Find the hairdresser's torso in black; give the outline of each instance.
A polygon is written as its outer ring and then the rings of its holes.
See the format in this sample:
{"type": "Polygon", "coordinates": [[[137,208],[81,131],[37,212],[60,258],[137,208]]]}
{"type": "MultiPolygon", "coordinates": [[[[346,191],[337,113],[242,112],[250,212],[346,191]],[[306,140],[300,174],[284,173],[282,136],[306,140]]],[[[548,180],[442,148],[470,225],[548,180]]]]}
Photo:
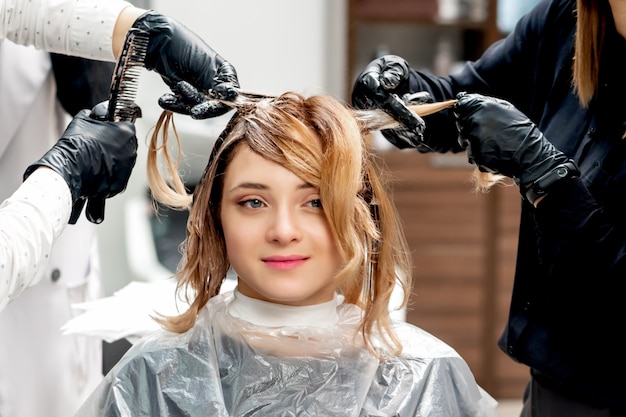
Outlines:
{"type": "MultiPolygon", "coordinates": [[[[626,127],[626,74],[622,63],[626,53],[626,41],[609,26],[600,77],[600,90],[588,109],[581,106],[571,86],[573,46],[575,33],[574,0],[543,1],[520,21],[515,31],[507,38],[495,44],[476,62],[467,64],[461,72],[452,77],[438,78],[420,73],[420,77],[412,77],[412,90],[429,90],[436,100],[452,98],[460,91],[477,92],[506,99],[530,117],[555,146],[577,161],[581,168],[582,180],[559,184],[535,209],[523,201],[520,228],[518,255],[509,321],[499,343],[501,348],[514,359],[529,365],[538,377],[590,401],[626,407],[623,352],[617,339],[626,317],[626,301],[621,292],[622,282],[626,279],[626,140],[621,139],[626,127]]],[[[436,120],[429,126],[435,133],[438,126],[436,120]]]]}

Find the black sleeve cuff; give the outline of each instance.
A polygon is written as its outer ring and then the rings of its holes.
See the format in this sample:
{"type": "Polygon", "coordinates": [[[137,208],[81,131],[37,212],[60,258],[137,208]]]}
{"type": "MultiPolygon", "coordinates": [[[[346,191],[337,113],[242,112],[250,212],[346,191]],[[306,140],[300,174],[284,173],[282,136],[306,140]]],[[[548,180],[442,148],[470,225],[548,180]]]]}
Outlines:
{"type": "Polygon", "coordinates": [[[534,205],[536,200],[547,193],[556,183],[566,180],[579,177],[580,172],[576,164],[571,160],[562,164],[558,165],[536,180],[531,185],[524,193],[525,198],[532,204],[534,205]]]}

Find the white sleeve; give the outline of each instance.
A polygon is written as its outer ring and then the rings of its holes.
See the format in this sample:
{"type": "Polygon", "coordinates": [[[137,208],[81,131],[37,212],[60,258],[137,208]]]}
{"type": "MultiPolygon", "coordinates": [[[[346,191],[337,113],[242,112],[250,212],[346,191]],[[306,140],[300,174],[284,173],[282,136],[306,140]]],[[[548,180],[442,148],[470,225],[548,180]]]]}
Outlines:
{"type": "Polygon", "coordinates": [[[20,45],[32,45],[36,48],[46,51],[104,61],[115,61],[112,49],[112,38],[114,26],[121,11],[132,4],[122,0],[0,0],[0,39],[6,39],[20,45]]]}
{"type": "Polygon", "coordinates": [[[0,311],[26,288],[35,284],[40,280],[47,266],[48,259],[54,243],[65,227],[70,217],[72,205],[69,187],[63,178],[51,169],[38,169],[32,173],[24,183],[6,200],[0,204],[0,311]]]}

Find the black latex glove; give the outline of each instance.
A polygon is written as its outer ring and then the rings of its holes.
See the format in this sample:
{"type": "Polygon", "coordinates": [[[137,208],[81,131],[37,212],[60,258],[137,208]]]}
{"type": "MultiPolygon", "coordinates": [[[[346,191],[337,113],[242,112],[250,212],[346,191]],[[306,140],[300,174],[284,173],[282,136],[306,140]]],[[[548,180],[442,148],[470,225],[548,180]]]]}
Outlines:
{"type": "Polygon", "coordinates": [[[386,139],[397,147],[402,149],[412,147],[423,153],[434,152],[442,153],[463,151],[458,142],[458,134],[453,113],[450,109],[445,109],[431,115],[425,116],[423,120],[399,103],[418,104],[432,102],[432,97],[428,91],[410,91],[417,88],[412,85],[421,83],[425,85],[429,83],[425,75],[411,70],[408,63],[403,58],[393,55],[386,55],[371,62],[358,77],[354,85],[352,93],[352,103],[354,107],[361,109],[382,109],[407,127],[380,131],[386,139]]]}
{"type": "Polygon", "coordinates": [[[24,174],[24,180],[40,166],[46,166],[54,170],[64,178],[70,189],[74,206],[73,215],[69,223],[75,223],[82,207],[87,199],[86,217],[93,223],[102,223],[104,206],[100,202],[124,191],[136,161],[138,144],[134,124],[130,122],[114,122],[95,119],[106,113],[106,106],[99,116],[97,110],[103,108],[100,103],[94,109],[95,115],[89,110],[81,110],[70,123],[62,136],[53,147],[38,160],[27,168],[24,174]]]}
{"type": "Polygon", "coordinates": [[[476,164],[481,171],[504,175],[514,179],[522,189],[557,166],[569,161],[568,157],[552,145],[532,121],[509,102],[495,98],[476,94],[461,93],[457,96],[458,101],[454,108],[462,145],[467,148],[469,162],[476,164]]]}
{"type": "Polygon", "coordinates": [[[208,101],[203,97],[199,97],[195,100],[188,100],[187,96],[179,94],[179,81],[186,81],[202,93],[207,94],[211,93],[212,97],[229,100],[235,98],[238,93],[239,84],[235,68],[208,45],[196,34],[176,20],[153,11],[149,11],[142,15],[134,22],[133,27],[149,33],[148,49],[144,63],[147,69],[158,72],[166,84],[172,89],[172,93],[164,95],[158,102],[164,109],[189,115],[197,119],[202,119],[221,115],[227,112],[230,108],[214,101],[208,101]]]}
{"type": "MultiPolygon", "coordinates": [[[[406,126],[406,128],[388,129],[381,131],[384,137],[395,146],[401,149],[413,147],[418,148],[423,145],[423,133],[425,126],[423,119],[410,110],[402,97],[409,93],[409,65],[403,58],[393,55],[387,55],[371,61],[357,78],[353,87],[352,96],[352,104],[355,108],[367,110],[372,109],[381,109],[406,126]]],[[[416,96],[411,104],[432,101],[432,97],[427,93],[416,96]]]]}

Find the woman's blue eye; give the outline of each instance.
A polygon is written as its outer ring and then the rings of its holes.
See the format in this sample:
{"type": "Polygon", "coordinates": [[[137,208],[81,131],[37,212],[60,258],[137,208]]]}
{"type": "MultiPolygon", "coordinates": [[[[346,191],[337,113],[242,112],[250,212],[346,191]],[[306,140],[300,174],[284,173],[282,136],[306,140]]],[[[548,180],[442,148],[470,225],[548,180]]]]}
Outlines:
{"type": "Polygon", "coordinates": [[[312,206],[316,208],[320,208],[324,207],[322,205],[321,199],[315,199],[310,201],[311,206],[312,206]]]}
{"type": "Polygon", "coordinates": [[[240,205],[245,206],[252,208],[259,208],[263,206],[263,202],[261,200],[257,199],[248,199],[250,200],[246,200],[239,203],[240,205]]]}

